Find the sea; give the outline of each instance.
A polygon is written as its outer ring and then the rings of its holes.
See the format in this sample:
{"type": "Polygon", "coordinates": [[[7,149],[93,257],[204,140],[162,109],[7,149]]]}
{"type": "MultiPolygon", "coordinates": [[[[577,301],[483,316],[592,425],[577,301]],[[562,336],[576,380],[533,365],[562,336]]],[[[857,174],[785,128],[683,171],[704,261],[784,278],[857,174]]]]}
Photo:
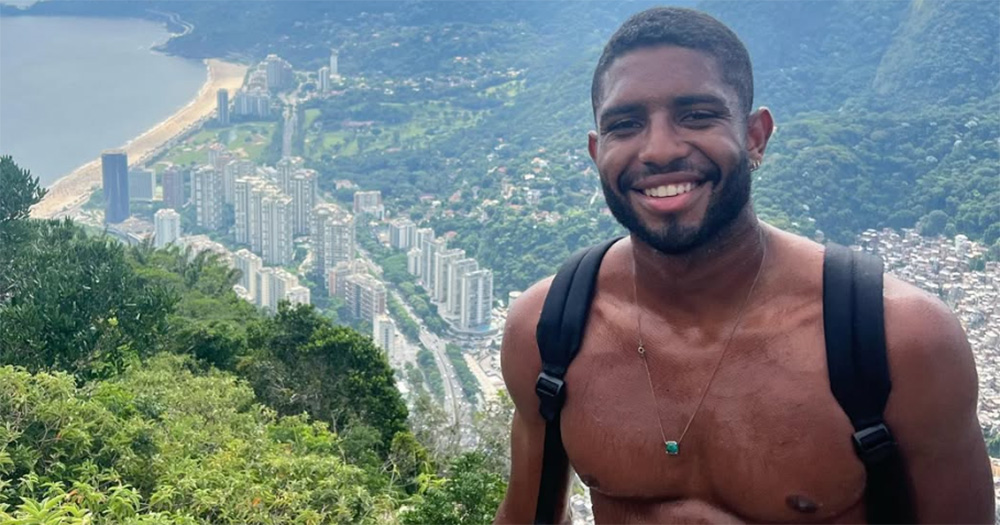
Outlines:
{"type": "Polygon", "coordinates": [[[28,169],[47,186],[82,165],[98,157],[103,150],[121,147],[189,103],[207,79],[206,66],[200,61],[180,58],[153,51],[152,47],[167,41],[170,36],[164,25],[144,20],[65,17],[0,16],[0,155],[12,155],[16,164],[28,169]]]}

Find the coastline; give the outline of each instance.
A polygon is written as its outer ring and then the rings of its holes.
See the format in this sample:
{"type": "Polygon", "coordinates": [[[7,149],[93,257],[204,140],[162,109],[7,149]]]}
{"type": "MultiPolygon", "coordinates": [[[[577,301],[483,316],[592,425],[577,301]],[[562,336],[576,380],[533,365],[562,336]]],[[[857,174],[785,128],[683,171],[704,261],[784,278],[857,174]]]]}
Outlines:
{"type": "MultiPolygon", "coordinates": [[[[227,62],[217,59],[206,59],[207,79],[193,99],[179,110],[121,147],[128,154],[129,166],[139,165],[180,136],[199,126],[215,112],[216,92],[220,89],[230,90],[230,95],[241,86],[248,66],[227,62]]],[[[41,219],[59,218],[68,214],[87,201],[101,183],[100,156],[75,169],[49,186],[47,196],[31,209],[31,217],[41,219]]]]}

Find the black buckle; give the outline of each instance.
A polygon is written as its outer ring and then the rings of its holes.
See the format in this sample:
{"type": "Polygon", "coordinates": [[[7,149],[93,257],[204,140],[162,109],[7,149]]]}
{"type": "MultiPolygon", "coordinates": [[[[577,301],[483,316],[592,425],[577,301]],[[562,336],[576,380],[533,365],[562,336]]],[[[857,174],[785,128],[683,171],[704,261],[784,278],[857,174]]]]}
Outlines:
{"type": "Polygon", "coordinates": [[[564,381],[543,371],[539,374],[536,384],[536,392],[540,400],[540,413],[546,421],[553,421],[558,415],[562,407],[565,398],[564,385],[564,381]]]}
{"type": "Polygon", "coordinates": [[[894,449],[896,445],[891,433],[884,423],[880,423],[868,427],[854,433],[853,438],[855,448],[858,455],[865,464],[875,463],[884,460],[894,449]]]}

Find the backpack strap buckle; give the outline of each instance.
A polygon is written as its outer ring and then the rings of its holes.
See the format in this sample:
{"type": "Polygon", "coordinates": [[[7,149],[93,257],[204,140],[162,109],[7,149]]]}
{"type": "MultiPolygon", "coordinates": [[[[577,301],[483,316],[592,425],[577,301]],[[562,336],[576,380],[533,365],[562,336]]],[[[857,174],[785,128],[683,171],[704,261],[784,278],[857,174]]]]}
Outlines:
{"type": "Polygon", "coordinates": [[[877,463],[887,458],[890,453],[895,449],[895,442],[891,433],[883,422],[880,422],[858,431],[853,434],[853,442],[858,455],[865,464],[877,463]]]}
{"type": "Polygon", "coordinates": [[[552,422],[557,418],[565,399],[564,381],[560,378],[550,374],[543,370],[539,375],[536,384],[536,392],[540,400],[540,412],[543,418],[548,422],[552,422]]]}

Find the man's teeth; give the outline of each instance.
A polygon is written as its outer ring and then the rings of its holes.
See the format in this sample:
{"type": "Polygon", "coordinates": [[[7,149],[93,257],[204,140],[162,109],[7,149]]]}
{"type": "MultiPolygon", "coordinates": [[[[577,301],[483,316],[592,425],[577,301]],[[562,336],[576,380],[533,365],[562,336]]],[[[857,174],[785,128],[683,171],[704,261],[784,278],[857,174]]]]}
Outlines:
{"type": "Polygon", "coordinates": [[[671,184],[651,188],[644,190],[644,194],[651,197],[670,197],[689,192],[697,186],[697,184],[692,182],[687,183],[671,184]]]}

